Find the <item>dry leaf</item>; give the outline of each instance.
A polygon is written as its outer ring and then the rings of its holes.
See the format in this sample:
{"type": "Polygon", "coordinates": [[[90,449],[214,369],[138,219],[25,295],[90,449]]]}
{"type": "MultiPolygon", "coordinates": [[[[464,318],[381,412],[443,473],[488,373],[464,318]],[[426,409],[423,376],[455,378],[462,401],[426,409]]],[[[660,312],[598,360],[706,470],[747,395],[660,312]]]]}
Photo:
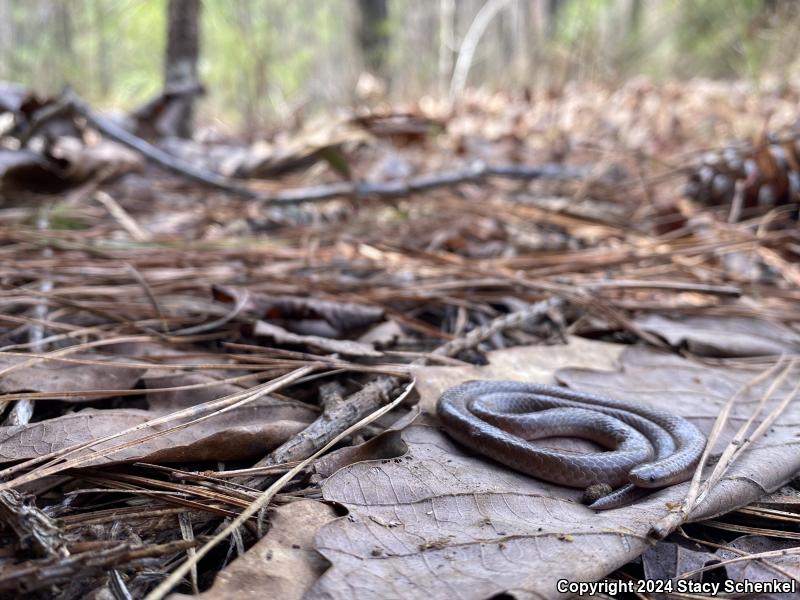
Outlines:
{"type": "MultiPolygon", "coordinates": [[[[621,356],[622,370],[606,372],[581,369],[560,370],[557,379],[575,389],[603,394],[630,401],[643,401],[690,418],[701,430],[708,433],[723,404],[760,371],[731,367],[709,367],[669,354],[632,346],[621,356]]],[[[740,457],[722,479],[710,492],[705,501],[692,512],[692,520],[711,518],[753,501],[783,485],[800,469],[800,438],[796,432],[800,421],[800,403],[795,398],[765,436],[740,457]]],[[[713,452],[720,452],[731,438],[732,433],[748,420],[771,380],[743,394],[733,409],[729,420],[713,452]]],[[[787,378],[767,405],[762,417],[790,392],[797,382],[797,374],[787,378]]]]}
{"type": "Polygon", "coordinates": [[[276,508],[270,512],[270,531],[242,556],[219,572],[211,589],[197,596],[174,594],[168,600],[230,600],[261,600],[267,597],[284,600],[300,599],[328,565],[313,548],[313,538],[320,527],[337,517],[332,507],[312,500],[301,500],[276,508]]]}
{"type": "Polygon", "coordinates": [[[0,189],[7,190],[27,190],[37,192],[51,192],[65,190],[70,184],[69,179],[60,166],[36,153],[28,150],[9,150],[0,148],[0,189]]]}
{"type": "MultiPolygon", "coordinates": [[[[645,578],[653,580],[672,580],[676,583],[676,576],[690,581],[694,581],[771,582],[775,580],[782,582],[792,582],[792,577],[800,581],[800,558],[797,554],[730,563],[720,568],[683,577],[684,575],[726,560],[734,559],[751,554],[796,549],[796,542],[755,535],[745,535],[726,543],[727,547],[744,551],[739,553],[726,549],[719,549],[714,552],[707,551],[699,544],[682,540],[680,544],[668,541],[664,541],[650,548],[642,557],[645,578]],[[712,580],[711,574],[717,575],[712,580]]],[[[759,600],[785,600],[788,596],[784,593],[758,595],[759,600]]],[[[663,594],[654,594],[655,599],[665,600],[669,597],[663,594]]]]}
{"type": "MultiPolygon", "coordinates": [[[[305,408],[299,403],[289,403],[274,399],[262,399],[261,403],[253,403],[234,409],[192,426],[137,444],[106,457],[100,456],[87,466],[133,461],[164,462],[215,460],[237,460],[259,458],[305,428],[317,415],[311,407],[305,408]]],[[[0,428],[0,461],[15,461],[37,457],[79,443],[83,443],[113,434],[158,416],[153,412],[131,409],[116,409],[102,410],[86,409],[76,413],[25,425],[0,428]]],[[[132,440],[143,435],[139,431],[92,447],[94,452],[132,440]]],[[[167,425],[154,427],[155,431],[163,430],[167,425]]]]}
{"type": "Polygon", "coordinates": [[[505,379],[543,383],[550,382],[558,369],[569,366],[605,369],[615,368],[617,358],[627,346],[594,341],[578,337],[569,337],[569,344],[560,344],[548,346],[521,346],[495,351],[488,353],[489,364],[485,366],[441,367],[420,367],[414,371],[417,381],[416,390],[420,396],[420,406],[431,414],[435,414],[435,405],[442,392],[451,387],[472,379],[505,379]]]}
{"type": "MultiPolygon", "coordinates": [[[[521,475],[451,442],[433,422],[411,426],[401,433],[409,451],[402,458],[356,463],[337,471],[322,485],[325,499],[343,504],[350,512],[349,517],[326,526],[317,537],[317,548],[333,565],[314,586],[311,597],[364,598],[364,590],[372,590],[372,598],[485,598],[506,592],[517,598],[560,598],[568,595],[557,591],[557,580],[588,581],[599,579],[643,553],[651,545],[647,537],[651,528],[685,498],[689,483],[662,489],[631,505],[597,514],[579,503],[580,490],[564,488],[521,475]]],[[[622,355],[620,371],[562,370],[558,377],[576,388],[668,408],[708,430],[722,403],[743,382],[753,377],[753,372],[712,369],[666,354],[634,348],[622,355]]],[[[800,465],[795,437],[798,410],[793,408],[775,424],[775,432],[746,453],[695,514],[703,517],[739,506],[786,481],[800,465]]],[[[524,366],[531,374],[548,372],[559,353],[518,347],[501,371],[508,373],[510,363],[524,366]]],[[[500,370],[492,364],[488,367],[451,368],[458,375],[420,389],[424,406],[431,407],[432,391],[466,379],[493,376],[500,370]]],[[[763,386],[741,402],[734,415],[738,419],[753,407],[763,386]]],[[[604,361],[599,353],[594,363],[604,361]]]]}
{"type": "MultiPolygon", "coordinates": [[[[361,329],[378,322],[383,318],[384,312],[382,308],[370,305],[346,302],[339,302],[310,297],[265,294],[257,292],[250,292],[243,304],[243,312],[260,319],[293,321],[298,320],[322,319],[340,333],[361,329]]],[[[225,286],[214,286],[215,297],[222,300],[240,299],[246,291],[242,289],[225,286]]]]}
{"type": "MultiPolygon", "coordinates": [[[[76,402],[99,399],[97,395],[90,397],[79,396],[63,397],[58,394],[64,392],[109,390],[108,394],[101,397],[112,397],[115,390],[130,390],[145,371],[144,369],[123,367],[112,365],[90,365],[65,362],[53,360],[35,362],[32,366],[20,367],[0,376],[0,392],[5,393],[30,392],[41,392],[52,393],[53,400],[63,398],[69,401],[76,402]]],[[[4,369],[31,360],[25,357],[0,354],[0,368],[4,369]]],[[[69,359],[105,360],[103,356],[90,353],[70,354],[69,359]]],[[[117,359],[118,363],[126,359],[117,359]]]]}
{"type": "Polygon", "coordinates": [[[635,318],[634,323],[643,330],[659,335],[671,345],[677,347],[684,347],[694,354],[699,355],[725,357],[794,354],[800,353],[800,335],[785,326],[764,320],[741,317],[730,318],[711,316],[691,316],[680,319],[671,319],[655,314],[635,318]]]}
{"type": "Polygon", "coordinates": [[[351,340],[340,340],[316,336],[295,334],[275,325],[262,321],[256,321],[253,332],[257,336],[269,337],[279,344],[308,346],[325,352],[350,356],[377,357],[382,356],[381,352],[375,350],[372,346],[351,340]]]}

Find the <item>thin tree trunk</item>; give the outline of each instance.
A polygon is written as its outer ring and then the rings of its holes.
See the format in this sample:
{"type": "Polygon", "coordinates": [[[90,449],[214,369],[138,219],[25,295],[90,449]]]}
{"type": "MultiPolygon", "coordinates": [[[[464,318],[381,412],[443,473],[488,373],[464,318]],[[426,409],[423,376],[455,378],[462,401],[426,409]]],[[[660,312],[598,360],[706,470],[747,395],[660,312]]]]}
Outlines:
{"type": "MultiPolygon", "coordinates": [[[[168,28],[165,70],[165,93],[177,93],[198,87],[197,65],[199,53],[199,22],[200,4],[199,0],[169,0],[168,11],[168,28]]],[[[172,131],[163,132],[185,138],[191,138],[193,129],[195,93],[184,93],[175,106],[176,115],[170,121],[172,131]]]]}

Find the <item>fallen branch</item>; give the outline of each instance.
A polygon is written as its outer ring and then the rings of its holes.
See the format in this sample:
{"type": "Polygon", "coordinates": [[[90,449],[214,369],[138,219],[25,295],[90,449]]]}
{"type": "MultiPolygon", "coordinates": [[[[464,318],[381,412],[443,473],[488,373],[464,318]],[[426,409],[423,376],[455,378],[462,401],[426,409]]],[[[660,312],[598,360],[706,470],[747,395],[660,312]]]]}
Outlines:
{"type": "Polygon", "coordinates": [[[92,127],[107,137],[141,154],[149,161],[176,174],[206,186],[257,201],[266,207],[328,200],[341,197],[370,198],[399,198],[441,187],[449,187],[466,183],[480,184],[491,178],[500,178],[526,180],[545,179],[567,180],[585,178],[591,169],[585,166],[572,167],[558,164],[526,165],[490,165],[480,161],[476,161],[460,169],[383,182],[350,181],[284,190],[272,193],[261,193],[239,184],[225,176],[193,165],[160,149],[108,119],[96,113],[71,90],[67,90],[56,104],[42,111],[20,139],[24,145],[48,120],[70,114],[82,117],[92,127]]]}
{"type": "Polygon", "coordinates": [[[581,179],[590,173],[589,167],[573,167],[556,164],[528,165],[490,165],[481,161],[476,161],[462,169],[433,173],[412,178],[380,182],[353,181],[285,190],[260,196],[258,200],[266,205],[287,205],[327,200],[339,197],[374,198],[400,198],[442,187],[450,187],[466,183],[480,184],[491,178],[500,178],[524,180],[546,179],[557,180],[581,179]]]}

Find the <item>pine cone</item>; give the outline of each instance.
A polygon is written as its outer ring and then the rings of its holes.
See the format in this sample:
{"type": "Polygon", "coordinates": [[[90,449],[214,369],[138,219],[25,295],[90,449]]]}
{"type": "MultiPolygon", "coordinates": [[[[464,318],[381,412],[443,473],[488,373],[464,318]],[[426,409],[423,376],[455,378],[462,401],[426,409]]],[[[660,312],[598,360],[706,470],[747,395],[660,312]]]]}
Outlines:
{"type": "Polygon", "coordinates": [[[700,166],[690,173],[683,192],[686,196],[707,205],[714,206],[729,204],[733,199],[738,183],[743,193],[742,209],[764,208],[768,209],[795,202],[800,198],[800,132],[779,140],[776,136],[764,136],[761,143],[739,147],[733,146],[705,155],[700,166]]]}

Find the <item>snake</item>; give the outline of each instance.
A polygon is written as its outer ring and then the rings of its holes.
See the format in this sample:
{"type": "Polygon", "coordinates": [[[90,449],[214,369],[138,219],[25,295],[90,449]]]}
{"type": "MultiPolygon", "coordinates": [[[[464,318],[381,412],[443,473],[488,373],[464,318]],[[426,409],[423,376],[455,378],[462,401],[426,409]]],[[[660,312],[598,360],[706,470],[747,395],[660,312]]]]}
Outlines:
{"type": "Polygon", "coordinates": [[[666,487],[691,479],[706,445],[705,435],[690,421],[660,409],[590,393],[576,391],[560,386],[512,381],[482,380],[467,382],[445,390],[437,401],[437,414],[444,431],[457,442],[515,470],[542,480],[573,488],[610,487],[612,491],[589,504],[589,509],[602,510],[616,508],[633,502],[653,489],[666,487]],[[553,437],[577,437],[595,442],[606,450],[582,453],[544,447],[532,444],[532,440],[553,437]]]}

